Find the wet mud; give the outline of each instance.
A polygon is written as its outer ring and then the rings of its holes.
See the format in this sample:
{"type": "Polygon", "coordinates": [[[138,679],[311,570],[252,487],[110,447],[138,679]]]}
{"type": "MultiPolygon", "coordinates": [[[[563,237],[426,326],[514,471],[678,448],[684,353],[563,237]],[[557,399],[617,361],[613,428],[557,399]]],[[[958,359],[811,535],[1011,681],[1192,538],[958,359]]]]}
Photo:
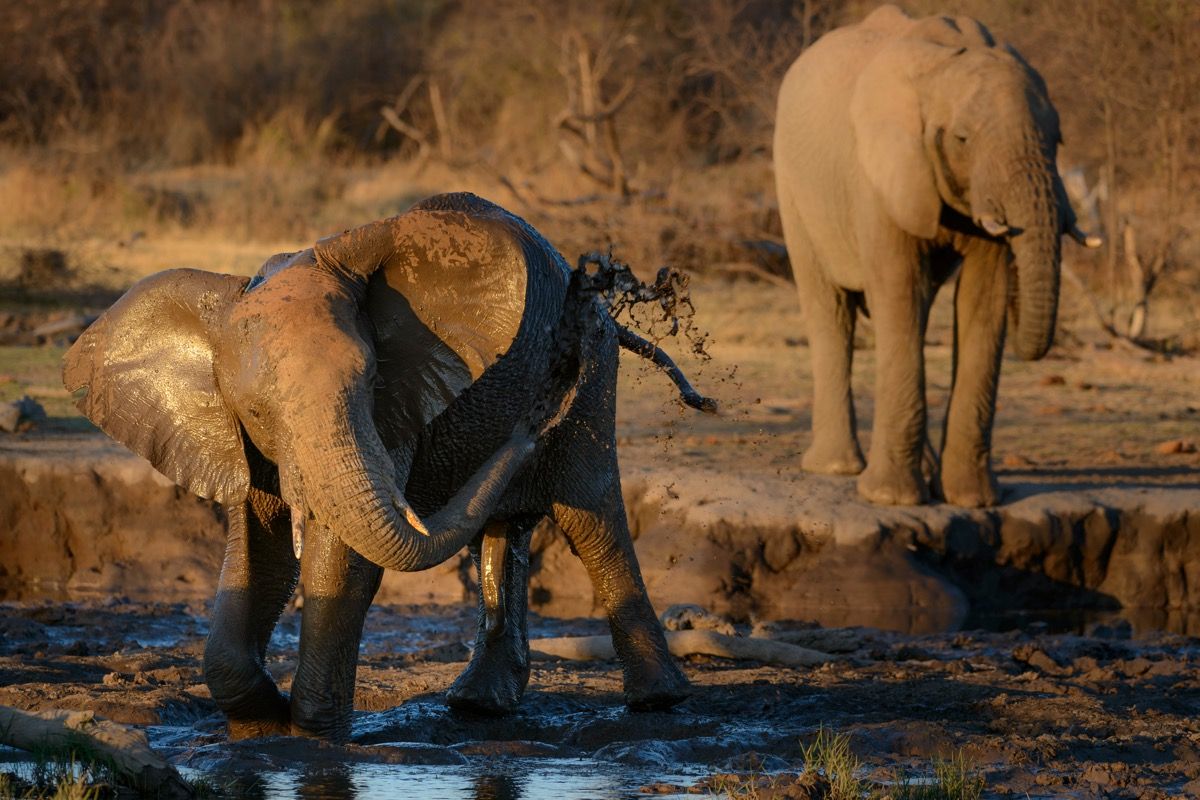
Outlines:
{"type": "MultiPolygon", "coordinates": [[[[935,758],[962,754],[987,784],[987,797],[1165,797],[1200,792],[1200,638],[1139,631],[1119,617],[1090,624],[1084,632],[1055,632],[1043,622],[1015,631],[975,630],[916,636],[867,628],[824,630],[796,622],[762,626],[754,633],[795,641],[823,641],[839,658],[820,667],[788,669],[697,656],[683,662],[695,694],[672,712],[632,714],[623,707],[618,663],[536,660],[526,698],[517,713],[504,717],[469,717],[448,710],[442,694],[465,665],[475,614],[469,606],[375,606],[369,615],[361,652],[351,744],[341,747],[288,738],[230,743],[201,677],[200,658],[207,629],[207,604],[47,600],[0,604],[0,703],[25,710],[86,709],[146,729],[153,745],[176,764],[244,797],[385,797],[419,789],[423,797],[520,798],[631,797],[645,791],[683,791],[715,773],[798,772],[803,746],[823,727],[848,735],[867,779],[885,783],[898,768],[919,776],[935,758]]],[[[289,609],[273,636],[267,666],[286,691],[295,664],[299,614],[289,609]]],[[[531,637],[604,633],[602,620],[532,618],[531,637]]]]}

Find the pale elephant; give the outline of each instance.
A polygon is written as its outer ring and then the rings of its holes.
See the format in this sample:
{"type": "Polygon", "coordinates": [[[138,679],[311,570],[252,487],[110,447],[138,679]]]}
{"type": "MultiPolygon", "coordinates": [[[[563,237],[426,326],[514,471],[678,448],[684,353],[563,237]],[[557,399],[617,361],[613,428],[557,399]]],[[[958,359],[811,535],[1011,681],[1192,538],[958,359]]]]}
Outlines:
{"type": "Polygon", "coordinates": [[[1055,166],[1060,124],[1043,79],[1012,47],[997,41],[981,23],[964,17],[911,18],[893,6],[882,6],[859,23],[831,31],[803,53],[787,72],[779,93],[774,148],[777,193],[785,239],[808,328],[814,379],[813,442],[803,456],[802,467],[811,472],[858,475],[858,492],[880,504],[919,504],[929,498],[921,466],[927,431],[923,343],[929,310],[938,287],[957,272],[952,387],[941,450],[940,489],[947,502],[971,507],[993,505],[999,496],[991,464],[991,432],[1008,309],[1013,319],[1012,348],[1021,359],[1041,359],[1053,342],[1059,287],[1061,234],[1066,233],[1094,247],[1099,242],[1080,233],[1055,166]],[[874,425],[866,468],[857,440],[850,381],[856,312],[869,313],[875,332],[876,372],[874,425]]]}
{"type": "Polygon", "coordinates": [[[519,701],[529,676],[526,606],[529,534],[543,516],[553,517],[584,564],[608,613],[613,640],[624,667],[626,700],[633,708],[662,708],[687,696],[688,682],[673,660],[640,576],[620,491],[614,422],[618,344],[637,350],[669,370],[690,403],[705,405],[662,351],[618,325],[552,246],[521,219],[471,194],[431,197],[404,214],[321,240],[311,249],[270,259],[253,279],[176,269],[143,279],[87,330],[64,357],[67,389],[88,389],[78,405],[89,418],[177,483],[226,507],[230,531],[204,662],[205,679],[235,738],[287,732],[342,740],[349,733],[360,632],[384,568],[411,571],[441,563],[468,545],[481,574],[481,616],[473,658],[450,692],[451,704],[488,712],[506,712],[519,701]],[[282,696],[264,666],[266,643],[300,576],[305,589],[298,666],[289,697],[282,696]]]}

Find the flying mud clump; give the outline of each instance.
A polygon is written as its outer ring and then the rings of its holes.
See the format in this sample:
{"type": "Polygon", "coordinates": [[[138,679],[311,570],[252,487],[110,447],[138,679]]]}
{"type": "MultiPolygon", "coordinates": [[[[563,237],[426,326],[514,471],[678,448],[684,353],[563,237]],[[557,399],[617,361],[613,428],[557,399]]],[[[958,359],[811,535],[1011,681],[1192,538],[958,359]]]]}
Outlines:
{"type": "Polygon", "coordinates": [[[569,294],[576,293],[580,297],[590,295],[596,297],[617,324],[618,338],[622,347],[651,361],[669,376],[679,389],[684,404],[707,413],[717,413],[717,404],[714,399],[702,396],[692,388],[680,369],[656,344],[662,339],[682,334],[689,344],[693,354],[705,361],[711,358],[707,350],[707,334],[696,327],[694,320],[695,310],[688,290],[689,276],[666,265],[659,269],[653,282],[648,284],[639,279],[628,265],[614,258],[611,253],[592,251],[581,255],[572,273],[569,294]],[[635,312],[637,307],[657,307],[661,312],[661,318],[642,324],[635,312]],[[645,330],[653,336],[653,341],[644,338],[620,323],[621,315],[626,315],[632,325],[645,330]],[[660,322],[669,323],[663,335],[654,335],[651,330],[660,322]]]}

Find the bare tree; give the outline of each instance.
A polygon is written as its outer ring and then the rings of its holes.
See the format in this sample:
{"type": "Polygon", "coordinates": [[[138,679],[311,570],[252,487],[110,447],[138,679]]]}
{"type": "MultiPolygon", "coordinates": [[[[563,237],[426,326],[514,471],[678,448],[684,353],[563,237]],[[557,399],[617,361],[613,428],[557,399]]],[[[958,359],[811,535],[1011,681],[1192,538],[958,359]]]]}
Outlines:
{"type": "Polygon", "coordinates": [[[606,36],[594,47],[580,30],[571,30],[562,36],[562,57],[559,70],[567,86],[567,106],[557,117],[556,126],[570,137],[560,138],[559,147],[564,156],[587,176],[623,197],[632,194],[621,148],[615,118],[632,95],[635,85],[634,76],[626,74],[615,92],[609,95],[605,87],[613,82],[614,73],[626,63],[636,41],[633,35],[618,29],[606,36]]]}

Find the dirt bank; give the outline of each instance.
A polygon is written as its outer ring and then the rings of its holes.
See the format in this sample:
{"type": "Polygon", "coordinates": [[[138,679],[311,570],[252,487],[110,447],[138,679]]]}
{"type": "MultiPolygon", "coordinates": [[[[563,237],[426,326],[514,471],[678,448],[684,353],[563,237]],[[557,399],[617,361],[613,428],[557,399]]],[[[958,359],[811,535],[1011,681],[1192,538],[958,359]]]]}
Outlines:
{"type": "MultiPolygon", "coordinates": [[[[797,462],[809,438],[811,381],[796,298],[776,287],[708,281],[694,289],[699,324],[712,331],[712,361],[698,362],[667,340],[700,389],[717,397],[724,411],[716,417],[680,410],[668,382],[633,359],[623,361],[618,413],[618,433],[626,502],[651,596],[659,606],[693,601],[739,618],[816,618],[832,625],[865,621],[905,631],[950,629],[969,614],[1014,608],[1140,608],[1169,614],[1172,629],[1186,630],[1188,609],[1200,607],[1200,494],[1200,361],[1117,352],[1086,343],[1056,348],[1044,362],[1005,360],[994,440],[1003,504],[987,511],[969,511],[940,504],[910,509],[875,508],[858,500],[851,479],[804,475],[797,462]]],[[[43,393],[52,420],[40,430],[0,439],[0,575],[9,585],[36,582],[70,589],[133,594],[148,591],[210,596],[222,548],[223,522],[217,509],[171,486],[145,463],[67,416],[65,392],[46,388],[53,364],[8,377],[16,392],[43,393]]],[[[547,614],[584,615],[593,612],[589,582],[560,537],[547,527],[535,537],[532,606],[547,614]]],[[[417,575],[388,575],[380,598],[392,602],[457,602],[469,596],[472,576],[461,558],[417,575]]],[[[943,299],[935,309],[927,352],[931,428],[936,431],[945,406],[949,366],[947,307],[943,299]]],[[[873,352],[856,353],[855,377],[864,448],[870,441],[873,352]]]]}

